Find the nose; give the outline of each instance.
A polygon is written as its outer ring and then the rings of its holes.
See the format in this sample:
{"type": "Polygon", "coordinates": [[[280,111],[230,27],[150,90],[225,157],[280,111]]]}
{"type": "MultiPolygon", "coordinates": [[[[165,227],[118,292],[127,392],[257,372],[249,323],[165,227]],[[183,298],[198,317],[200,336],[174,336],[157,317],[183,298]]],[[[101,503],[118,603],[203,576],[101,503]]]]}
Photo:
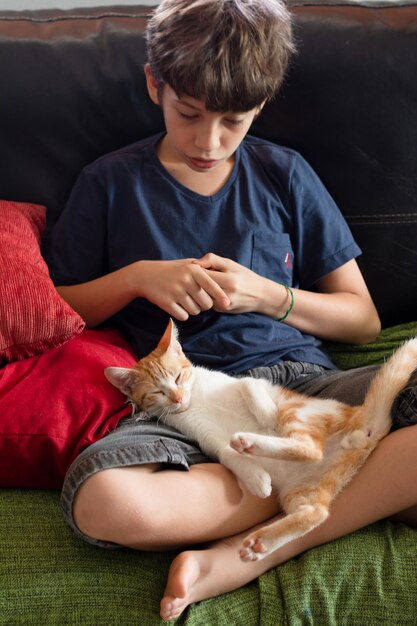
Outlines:
{"type": "Polygon", "coordinates": [[[180,404],[181,404],[184,398],[184,392],[178,389],[177,390],[173,390],[170,395],[170,399],[173,403],[180,404]]]}
{"type": "Polygon", "coordinates": [[[216,151],[220,146],[220,130],[217,124],[213,122],[211,122],[201,126],[198,130],[195,139],[195,145],[201,152],[206,153],[211,153],[216,151]]]}

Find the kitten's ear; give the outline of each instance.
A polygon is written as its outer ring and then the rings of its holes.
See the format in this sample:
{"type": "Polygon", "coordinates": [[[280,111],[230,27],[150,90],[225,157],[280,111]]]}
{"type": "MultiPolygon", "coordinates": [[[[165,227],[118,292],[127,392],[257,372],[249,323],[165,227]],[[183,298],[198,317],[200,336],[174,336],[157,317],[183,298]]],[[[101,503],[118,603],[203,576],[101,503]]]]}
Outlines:
{"type": "Polygon", "coordinates": [[[166,352],[169,350],[173,351],[179,355],[184,355],[180,344],[178,340],[178,331],[172,319],[170,318],[166,329],[158,345],[158,347],[161,351],[166,352]]]}
{"type": "Polygon", "coordinates": [[[109,367],[104,370],[104,373],[109,382],[117,388],[124,394],[129,397],[131,396],[134,388],[137,382],[137,379],[134,374],[131,368],[113,367],[109,367]]]}

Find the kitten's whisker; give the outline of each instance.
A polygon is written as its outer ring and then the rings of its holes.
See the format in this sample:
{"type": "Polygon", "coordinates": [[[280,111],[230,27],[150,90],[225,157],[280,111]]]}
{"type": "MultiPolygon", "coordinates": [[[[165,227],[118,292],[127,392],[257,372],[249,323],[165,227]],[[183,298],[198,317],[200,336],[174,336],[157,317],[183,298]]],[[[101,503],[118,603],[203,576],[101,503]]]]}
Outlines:
{"type": "Polygon", "coordinates": [[[169,415],[169,409],[168,407],[164,407],[159,410],[159,414],[157,416],[157,423],[159,426],[160,421],[164,419],[165,417],[169,415]]]}

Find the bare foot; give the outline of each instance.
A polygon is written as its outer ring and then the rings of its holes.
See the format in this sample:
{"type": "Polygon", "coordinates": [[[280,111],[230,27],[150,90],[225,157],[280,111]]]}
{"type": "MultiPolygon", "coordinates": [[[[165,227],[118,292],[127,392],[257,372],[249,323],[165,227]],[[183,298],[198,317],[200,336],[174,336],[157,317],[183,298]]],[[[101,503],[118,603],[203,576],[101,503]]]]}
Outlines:
{"type": "Polygon", "coordinates": [[[261,560],[245,562],[240,558],[239,551],[242,541],[246,536],[246,532],[241,534],[211,544],[207,549],[186,551],[179,554],[173,561],[169,571],[167,584],[160,605],[160,616],[165,621],[170,621],[177,618],[190,604],[220,595],[236,589],[249,582],[280,562],[278,552],[261,560]]]}
{"type": "Polygon", "coordinates": [[[183,552],[177,556],[172,563],[169,571],[167,584],[160,605],[160,616],[165,621],[170,621],[177,618],[189,604],[216,595],[215,590],[212,594],[205,591],[205,581],[210,571],[211,566],[207,550],[194,550],[183,552]]]}

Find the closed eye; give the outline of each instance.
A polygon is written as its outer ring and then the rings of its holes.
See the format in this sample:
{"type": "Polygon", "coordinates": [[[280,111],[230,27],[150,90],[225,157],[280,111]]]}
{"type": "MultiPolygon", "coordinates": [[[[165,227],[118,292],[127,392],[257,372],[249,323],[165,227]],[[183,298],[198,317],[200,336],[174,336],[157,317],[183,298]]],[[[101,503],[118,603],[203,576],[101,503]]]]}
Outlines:
{"type": "Polygon", "coordinates": [[[232,126],[238,126],[242,124],[244,120],[242,119],[225,119],[224,121],[228,124],[232,126]]]}
{"type": "Polygon", "coordinates": [[[191,115],[183,113],[184,112],[179,112],[180,117],[186,120],[190,120],[191,121],[197,119],[198,116],[195,114],[191,114],[191,115]]]}

